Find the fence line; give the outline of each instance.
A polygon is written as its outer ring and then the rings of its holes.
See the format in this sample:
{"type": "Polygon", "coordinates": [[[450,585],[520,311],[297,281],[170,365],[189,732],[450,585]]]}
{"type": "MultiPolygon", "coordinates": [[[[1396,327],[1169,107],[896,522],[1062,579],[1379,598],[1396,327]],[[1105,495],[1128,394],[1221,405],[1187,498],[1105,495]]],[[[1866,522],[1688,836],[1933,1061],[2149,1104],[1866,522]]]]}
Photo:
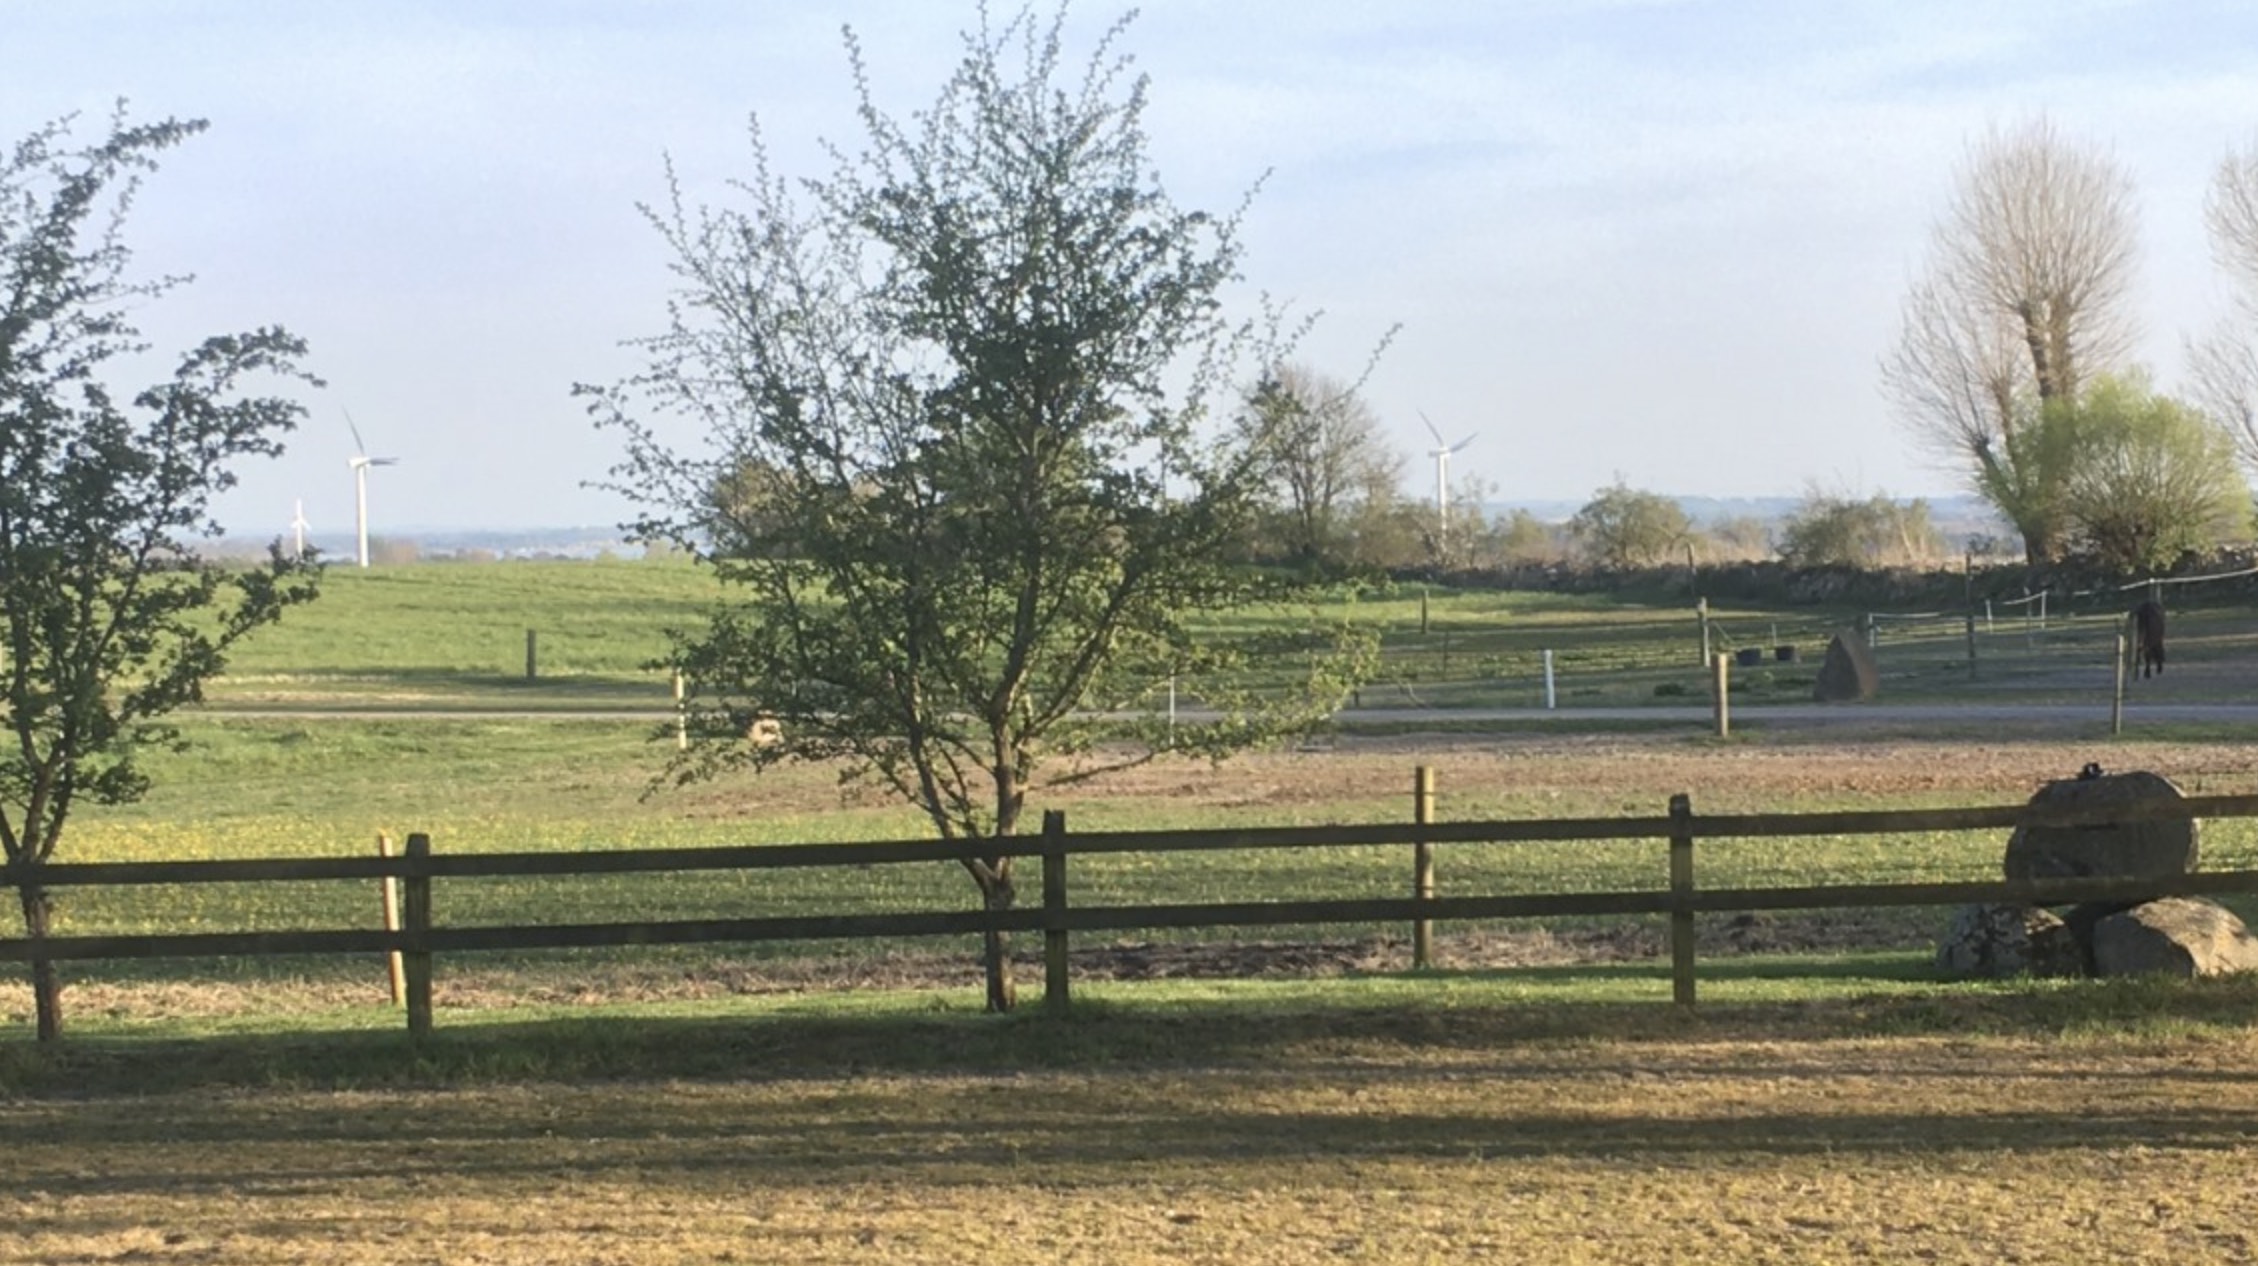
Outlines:
{"type": "Polygon", "coordinates": [[[0,939],[0,962],[398,952],[402,956],[409,1032],[420,1039],[432,1029],[432,956],[444,952],[1030,932],[1045,933],[1047,1005],[1064,1009],[1070,996],[1066,953],[1071,933],[1142,928],[1233,927],[1607,915],[1669,915],[1674,999],[1685,1006],[1695,1001],[1694,916],[1698,913],[2006,902],[2027,905],[2258,892],[2258,870],[2176,875],[1702,889],[1695,886],[1695,841],[1705,839],[1856,835],[2258,817],[2258,795],[2223,795],[2092,807],[2014,805],[1804,813],[1699,815],[1681,795],[1659,816],[1069,833],[1063,811],[1046,812],[1042,834],[983,841],[914,840],[560,853],[434,854],[428,834],[411,834],[401,856],[120,863],[16,864],[0,870],[0,888],[392,879],[401,884],[401,928],[0,939]],[[1424,861],[1433,845],[1666,840],[1667,886],[1633,891],[1436,895],[1425,867],[1419,867],[1409,897],[1077,907],[1069,904],[1069,862],[1076,855],[1409,844],[1424,861]],[[1042,904],[1012,909],[440,928],[432,920],[432,881],[462,877],[601,875],[911,863],[1005,856],[1041,858],[1042,904]]]}
{"type": "Polygon", "coordinates": [[[2138,589],[2199,583],[2258,575],[2258,565],[2240,570],[2196,576],[2170,577],[2153,577],[2128,582],[2114,586],[2103,586],[2093,589],[2070,593],[2068,597],[2079,598],[2111,593],[2123,593],[2138,589]]]}

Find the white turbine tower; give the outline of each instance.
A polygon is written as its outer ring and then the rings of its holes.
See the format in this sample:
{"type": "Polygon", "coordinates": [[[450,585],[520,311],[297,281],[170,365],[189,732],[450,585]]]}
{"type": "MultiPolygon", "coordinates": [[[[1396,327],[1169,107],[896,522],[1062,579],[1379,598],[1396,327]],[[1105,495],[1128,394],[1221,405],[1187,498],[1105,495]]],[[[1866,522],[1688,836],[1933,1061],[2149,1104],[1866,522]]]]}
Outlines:
{"type": "Polygon", "coordinates": [[[367,499],[366,494],[368,468],[375,466],[397,465],[397,458],[367,456],[365,445],[347,411],[346,420],[354,439],[356,452],[348,462],[355,475],[356,504],[357,565],[362,568],[369,567],[367,499]]]}
{"type": "Polygon", "coordinates": [[[1438,445],[1427,454],[1436,460],[1436,493],[1438,512],[1438,554],[1447,541],[1448,515],[1448,468],[1450,456],[1470,445],[1475,437],[1471,434],[1454,445],[1449,443],[1422,411],[1419,415],[1438,445]]]}
{"type": "Polygon", "coordinates": [[[290,524],[294,535],[294,557],[301,560],[306,556],[306,531],[310,525],[304,516],[302,499],[294,501],[294,517],[290,524]]]}

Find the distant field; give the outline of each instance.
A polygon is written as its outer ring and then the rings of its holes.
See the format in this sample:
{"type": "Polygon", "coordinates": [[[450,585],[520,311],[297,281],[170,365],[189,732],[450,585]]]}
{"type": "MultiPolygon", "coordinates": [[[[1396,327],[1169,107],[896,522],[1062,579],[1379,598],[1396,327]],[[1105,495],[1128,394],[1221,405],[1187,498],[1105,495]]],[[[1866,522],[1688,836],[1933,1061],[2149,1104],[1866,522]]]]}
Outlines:
{"type": "Polygon", "coordinates": [[[210,694],[216,706],[358,705],[362,706],[665,707],[670,693],[665,677],[647,666],[666,652],[665,629],[693,625],[720,593],[710,573],[683,560],[432,563],[327,570],[321,599],[288,612],[283,622],[245,641],[210,694]],[[536,633],[536,679],[525,677],[527,631],[536,633]]]}
{"type": "MultiPolygon", "coordinates": [[[[722,592],[708,573],[685,561],[595,561],[429,563],[329,571],[323,597],[245,643],[211,695],[214,708],[397,708],[642,711],[669,707],[669,682],[649,665],[663,655],[669,627],[693,627],[722,592]],[[525,676],[527,630],[537,641],[536,678],[525,676]]],[[[1381,638],[1382,668],[1355,702],[1373,708],[1538,707],[1544,702],[1544,655],[1553,652],[1556,700],[1562,707],[1700,703],[1710,687],[1691,599],[1650,603],[1537,592],[1461,592],[1397,585],[1336,595],[1317,615],[1354,623],[1381,638]]],[[[2056,610],[2043,625],[2002,608],[1977,626],[1977,672],[1969,673],[1966,627],[1958,611],[1882,621],[1877,650],[1888,701],[2100,702],[2107,698],[2118,604],[2091,599],[2075,615],[2056,610]]],[[[1754,650],[1761,662],[1734,670],[1734,694],[1749,702],[1807,702],[1829,638],[1867,613],[1845,609],[1763,609],[1719,604],[1712,610],[1711,648],[1718,651],[1754,650]],[[1774,654],[1781,645],[1795,648],[1792,663],[1774,654]]],[[[2136,698],[2158,701],[2258,700],[2258,612],[2224,605],[2175,612],[2171,672],[2136,688],[2136,698]]],[[[1308,611],[1262,610],[1216,620],[1223,634],[1307,622],[1308,611]]]]}

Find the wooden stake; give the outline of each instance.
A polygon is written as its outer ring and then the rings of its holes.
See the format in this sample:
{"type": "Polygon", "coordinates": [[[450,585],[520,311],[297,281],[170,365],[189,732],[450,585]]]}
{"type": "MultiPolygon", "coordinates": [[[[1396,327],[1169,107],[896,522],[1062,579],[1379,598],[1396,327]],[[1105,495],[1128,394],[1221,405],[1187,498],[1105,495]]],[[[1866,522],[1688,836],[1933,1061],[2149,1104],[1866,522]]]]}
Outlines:
{"type": "Polygon", "coordinates": [[[1042,883],[1045,920],[1046,1010],[1054,1014],[1064,1014],[1069,1008],[1069,932],[1062,924],[1067,905],[1067,857],[1064,850],[1066,819],[1064,810],[1045,810],[1043,817],[1042,883]]]}
{"type": "MultiPolygon", "coordinates": [[[[401,929],[399,882],[397,876],[387,875],[381,881],[382,918],[384,931],[397,934],[401,929]]],[[[397,1008],[406,1006],[407,995],[402,956],[398,949],[387,953],[388,976],[392,1005],[397,1008]]],[[[380,832],[377,837],[377,851],[380,858],[389,858],[395,855],[388,834],[380,832]]]]}
{"type": "Polygon", "coordinates": [[[412,833],[407,836],[405,857],[408,864],[403,887],[403,924],[407,948],[403,955],[408,1026],[411,1038],[419,1043],[428,1038],[433,1028],[432,956],[427,945],[432,922],[431,876],[429,872],[430,842],[428,834],[412,833]]]}
{"type": "MultiPolygon", "coordinates": [[[[1421,901],[1431,901],[1435,895],[1433,843],[1423,838],[1416,841],[1414,847],[1414,898],[1421,901]]],[[[1414,823],[1421,826],[1432,825],[1434,818],[1434,772],[1431,767],[1421,766],[1415,770],[1414,804],[1414,823]]],[[[1422,917],[1413,922],[1413,965],[1416,970],[1433,967],[1432,921],[1422,917]]]]}
{"type": "Polygon", "coordinates": [[[1729,714],[1730,657],[1721,651],[1711,659],[1714,728],[1716,736],[1721,738],[1729,736],[1730,727],[1729,714]]]}
{"type": "Polygon", "coordinates": [[[1690,1008],[1696,1003],[1694,917],[1689,902],[1694,890],[1693,845],[1690,820],[1692,815],[1689,795],[1681,793],[1671,798],[1669,811],[1674,824],[1669,846],[1670,887],[1674,907],[1670,916],[1670,933],[1674,1001],[1681,1007],[1690,1008]]]}
{"type": "Polygon", "coordinates": [[[2123,728],[2123,707],[2127,672],[2128,642],[2125,632],[2121,629],[2117,632],[2113,672],[2113,687],[2111,711],[2111,732],[2112,736],[2121,735],[2123,728]]]}

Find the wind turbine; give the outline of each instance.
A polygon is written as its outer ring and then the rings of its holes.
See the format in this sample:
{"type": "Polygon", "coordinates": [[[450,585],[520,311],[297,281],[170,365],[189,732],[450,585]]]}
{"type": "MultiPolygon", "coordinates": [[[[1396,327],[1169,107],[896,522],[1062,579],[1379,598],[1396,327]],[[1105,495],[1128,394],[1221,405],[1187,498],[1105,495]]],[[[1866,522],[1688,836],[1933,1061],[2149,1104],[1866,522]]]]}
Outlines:
{"type": "Polygon", "coordinates": [[[294,557],[303,560],[306,552],[306,531],[310,525],[304,516],[302,499],[294,501],[294,516],[290,525],[294,534],[294,557]]]}
{"type": "Polygon", "coordinates": [[[1436,460],[1436,492],[1438,511],[1438,553],[1447,539],[1448,511],[1448,485],[1447,480],[1449,459],[1451,455],[1466,448],[1476,438],[1471,434],[1454,445],[1447,443],[1440,432],[1422,411],[1419,415],[1437,444],[1437,448],[1429,451],[1428,455],[1436,460]]]}
{"type": "Polygon", "coordinates": [[[368,469],[373,466],[385,466],[397,464],[397,458],[367,456],[365,444],[347,410],[346,421],[355,441],[356,453],[348,462],[355,475],[356,502],[357,565],[363,569],[369,566],[367,502],[366,491],[368,469]]]}

